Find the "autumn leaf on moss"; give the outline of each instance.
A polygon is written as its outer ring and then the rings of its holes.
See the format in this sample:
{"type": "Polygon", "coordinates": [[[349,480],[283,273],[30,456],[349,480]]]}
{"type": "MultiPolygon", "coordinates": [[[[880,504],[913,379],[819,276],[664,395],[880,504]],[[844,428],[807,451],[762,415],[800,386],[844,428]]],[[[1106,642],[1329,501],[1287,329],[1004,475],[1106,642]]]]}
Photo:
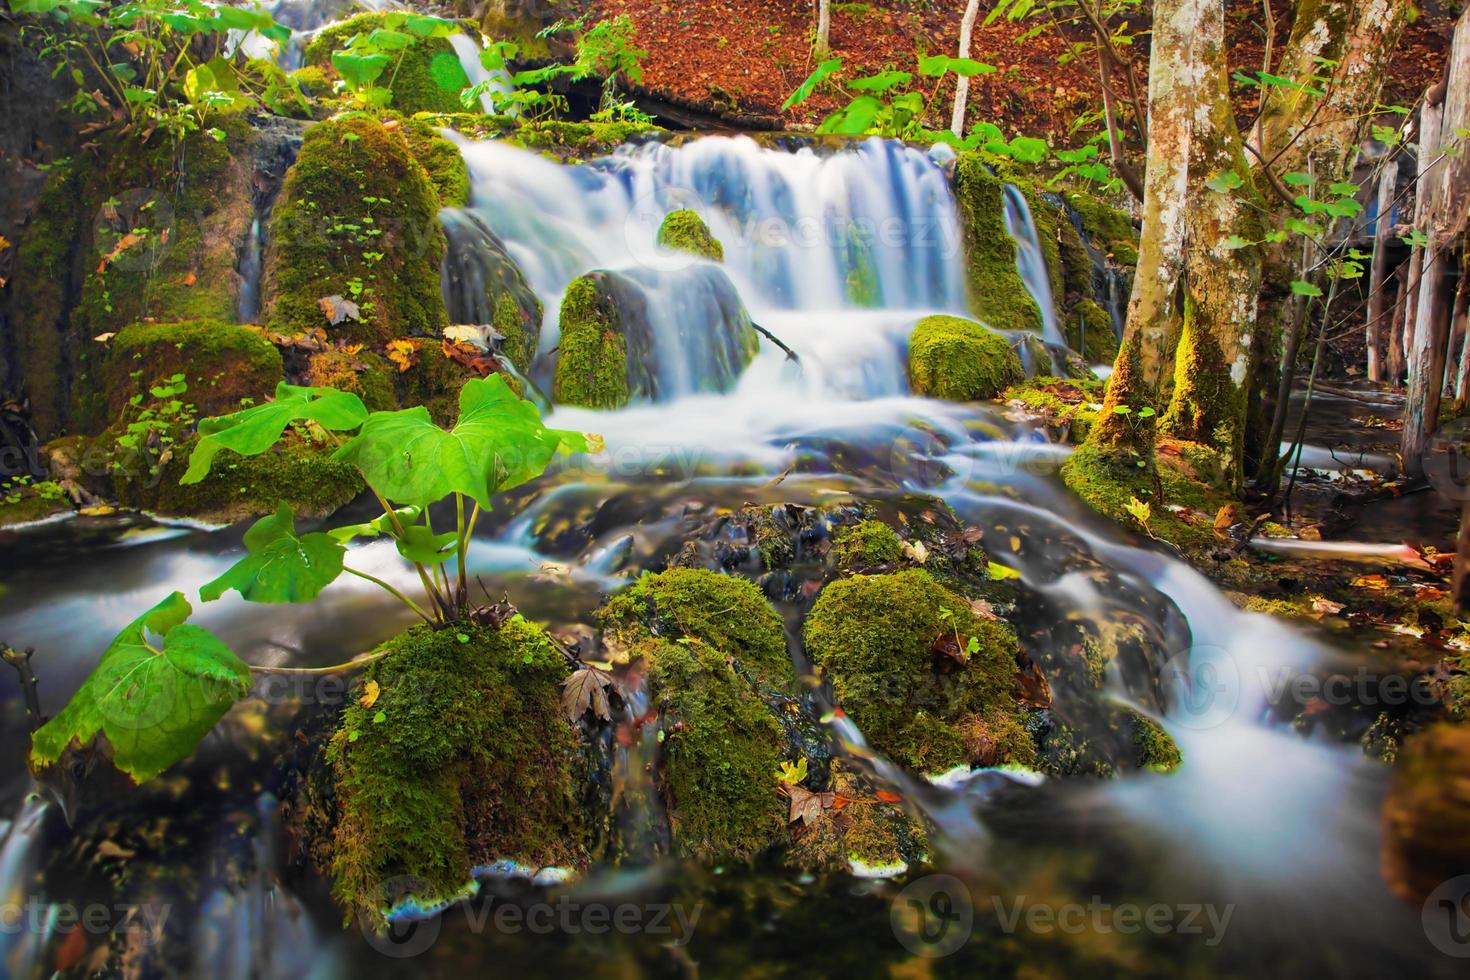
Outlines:
{"type": "Polygon", "coordinates": [[[376,702],[381,692],[381,688],[379,682],[375,680],[368,680],[364,686],[363,693],[359,698],[359,704],[364,708],[371,708],[376,702]]]}
{"type": "Polygon", "coordinates": [[[64,709],[34,734],[30,758],[33,769],[43,769],[57,762],[69,746],[84,747],[101,735],[111,747],[111,762],[140,784],[188,756],[231,706],[249,691],[250,669],[221,641],[206,630],[185,622],[193,610],[181,592],[175,592],[130,624],[112,640],[97,665],[64,709]]]}
{"type": "Polygon", "coordinates": [[[249,554],[216,579],[201,587],[199,596],[206,601],[214,601],[230,589],[235,589],[248,601],[262,603],[307,603],[342,574],[346,548],[329,534],[319,532],[298,536],[294,526],[294,515],[287,504],[282,503],[275,514],[258,520],[245,534],[244,542],[249,554]]]}
{"type": "Polygon", "coordinates": [[[568,721],[576,725],[590,709],[598,720],[610,721],[612,717],[608,691],[613,683],[613,677],[608,671],[585,664],[564,680],[562,686],[561,706],[568,721]]]}
{"type": "Polygon", "coordinates": [[[405,373],[417,364],[419,356],[417,347],[412,340],[396,339],[388,343],[386,349],[386,355],[389,360],[398,367],[399,373],[405,373]]]}

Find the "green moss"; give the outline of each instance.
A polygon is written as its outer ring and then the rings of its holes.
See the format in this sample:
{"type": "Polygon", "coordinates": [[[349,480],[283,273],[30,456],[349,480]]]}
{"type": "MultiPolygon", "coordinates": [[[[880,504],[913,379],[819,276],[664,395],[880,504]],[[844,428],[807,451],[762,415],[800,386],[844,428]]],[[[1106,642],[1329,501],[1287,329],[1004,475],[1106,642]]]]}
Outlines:
{"type": "Polygon", "coordinates": [[[200,483],[184,487],[179,484],[194,444],[192,440],[182,442],[160,466],[156,459],[118,448],[113,434],[107,433],[94,442],[87,452],[88,462],[113,467],[112,495],[121,505],[167,516],[190,517],[222,524],[274,512],[282,500],[303,517],[326,517],[362,493],[364,486],[355,467],[330,459],[335,447],[293,439],[258,456],[242,457],[227,450],[216,457],[209,475],[200,483]]]}
{"type": "Polygon", "coordinates": [[[486,3],[479,26],[482,33],[489,39],[514,41],[518,46],[520,59],[528,61],[540,61],[552,58],[548,40],[539,36],[544,25],[529,16],[518,16],[503,9],[505,4],[486,3]]]}
{"type": "Polygon", "coordinates": [[[914,569],[887,575],[857,576],[827,585],[806,619],[804,635],[808,655],[831,682],[836,699],[876,749],[903,765],[923,771],[941,771],[971,760],[962,731],[975,717],[1009,713],[1017,643],[1014,633],[1002,622],[978,618],[965,600],[943,588],[925,571],[914,569]],[[962,646],[972,637],[978,641],[978,651],[963,665],[933,650],[937,638],[957,631],[962,646]]]}
{"type": "Polygon", "coordinates": [[[1009,385],[1022,381],[1024,374],[1020,360],[1005,338],[977,323],[950,316],[929,316],[919,322],[910,338],[908,368],[911,387],[916,394],[955,401],[973,401],[993,398],[1009,385]]]}
{"type": "MultiPolygon", "coordinates": [[[[468,380],[482,376],[479,372],[445,356],[442,344],[424,340],[414,342],[416,350],[414,363],[408,370],[395,375],[399,391],[399,403],[406,406],[423,405],[438,424],[449,427],[459,418],[459,392],[468,380]]],[[[523,395],[521,380],[501,373],[508,386],[518,395],[523,395]]]]}
{"type": "Polygon", "coordinates": [[[847,570],[862,571],[896,563],[901,559],[900,541],[896,533],[883,522],[875,520],[865,520],[853,526],[840,529],[833,539],[833,553],[839,567],[847,570]]]}
{"type": "Polygon", "coordinates": [[[468,168],[458,147],[438,133],[434,128],[421,120],[410,119],[403,122],[405,136],[415,157],[424,168],[438,193],[441,207],[463,207],[468,204],[470,189],[468,168]]]}
{"type": "Polygon", "coordinates": [[[602,409],[620,408],[629,401],[629,386],[626,340],[619,328],[617,309],[594,273],[580,278],[568,286],[560,311],[560,341],[551,397],[555,403],[602,409]]]}
{"type": "Polygon", "coordinates": [[[672,637],[679,636],[697,640],[737,660],[740,667],[765,687],[789,691],[796,679],[787,649],[781,619],[765,600],[759,589],[748,580],[701,569],[675,569],[655,575],[646,575],[609,601],[599,615],[604,628],[630,647],[646,636],[672,637]]]}
{"type": "Polygon", "coordinates": [[[1172,737],[1153,720],[1135,712],[1135,723],[1133,741],[1137,753],[1136,760],[1139,767],[1158,772],[1173,772],[1182,764],[1182,755],[1172,737]]]}
{"type": "Polygon", "coordinates": [[[1020,402],[1028,413],[1041,417],[1062,431],[1071,442],[1079,444],[1088,436],[1100,413],[1095,406],[1100,405],[1103,394],[1103,383],[1095,380],[1057,378],[1046,376],[1038,376],[1007,388],[998,398],[1001,402],[1020,402]]]}
{"type": "Polygon", "coordinates": [[[111,354],[103,371],[109,417],[116,419],[126,411],[130,398],[145,395],[149,387],[174,374],[183,374],[188,387],[183,399],[194,406],[194,415],[205,417],[237,411],[243,398],[267,398],[283,378],[282,357],[276,348],[258,332],[230,323],[206,321],[162,324],[138,324],[123,328],[111,342],[111,354]]]}
{"type": "Polygon", "coordinates": [[[312,101],[303,90],[303,86],[313,80],[305,71],[288,73],[273,61],[254,57],[246,62],[243,73],[261,94],[261,99],[272,112],[280,116],[297,119],[309,119],[313,117],[312,101]]]}
{"type": "Polygon", "coordinates": [[[297,160],[288,173],[271,221],[271,242],[265,274],[266,317],[272,328],[288,335],[328,325],[318,303],[324,296],[339,295],[357,301],[361,316],[329,328],[332,336],[379,346],[394,338],[413,335],[438,337],[448,322],[440,289],[440,270],[446,243],[438,220],[439,196],[423,167],[414,158],[400,125],[391,129],[365,115],[349,115],[316,125],[308,131],[297,160]]]}
{"type": "Polygon", "coordinates": [[[1112,318],[1101,306],[1091,299],[1083,299],[1076,304],[1063,322],[1068,345],[1082,354],[1088,364],[1111,364],[1116,358],[1119,344],[1113,328],[1112,318]]]}
{"type": "Polygon", "coordinates": [[[687,643],[660,642],[648,650],[651,689],[661,714],[664,735],[660,785],[668,804],[675,845],[681,855],[709,862],[749,859],[784,839],[787,805],[778,792],[775,775],[784,756],[785,736],[770,710],[729,665],[728,654],[697,640],[687,643]]]}
{"type": "Polygon", "coordinates": [[[418,626],[384,645],[388,656],[365,670],[355,694],[375,682],[380,693],[369,707],[350,697],[328,751],[335,775],[339,813],[332,864],[335,896],[345,909],[382,913],[381,882],[401,876],[417,880],[414,898],[425,907],[455,898],[470,881],[473,868],[508,859],[533,867],[585,865],[584,834],[577,824],[573,765],[578,738],[560,711],[560,685],[567,668],[540,628],[517,615],[498,630],[468,626],[440,631],[418,626]]]}
{"type": "Polygon", "coordinates": [[[724,258],[724,247],[711,233],[707,225],[697,212],[687,209],[672,211],[664,217],[657,234],[658,245],[663,248],[685,252],[716,262],[722,262],[724,258]]]}
{"type": "Polygon", "coordinates": [[[312,354],[308,361],[305,381],[309,386],[328,387],[357,394],[370,411],[391,410],[399,407],[394,380],[395,370],[379,355],[365,350],[350,354],[337,348],[312,354]]]}
{"type": "Polygon", "coordinates": [[[1016,266],[1016,246],[1004,225],[1004,181],[989,172],[978,154],[961,154],[956,164],[954,183],[964,236],[969,279],[970,306],[979,319],[995,329],[1041,331],[1043,324],[1041,313],[1026,288],[1016,266]]]}
{"type": "Polygon", "coordinates": [[[1068,194],[1068,203],[1081,217],[1083,226],[1096,247],[1106,254],[1111,254],[1118,263],[1125,266],[1135,265],[1137,260],[1136,247],[1138,235],[1127,212],[1110,206],[1087,193],[1068,194]],[[1125,261],[1125,256],[1130,253],[1132,258],[1125,261]]]}
{"type": "MultiPolygon", "coordinates": [[[[1208,329],[1200,329],[1196,319],[1193,302],[1186,300],[1184,322],[1176,350],[1174,386],[1169,407],[1161,423],[1163,429],[1178,439],[1219,447],[1235,459],[1240,458],[1244,444],[1244,402],[1231,377],[1231,372],[1217,341],[1208,329]]],[[[1241,489],[1242,474],[1231,466],[1233,489],[1241,489]]]]}
{"type": "MultiPolygon", "coordinates": [[[[514,295],[508,291],[504,291],[496,298],[492,321],[492,325],[502,336],[501,349],[518,371],[527,372],[535,358],[539,341],[540,320],[538,315],[533,323],[528,321],[514,295]]],[[[539,314],[541,307],[538,299],[532,312],[539,314]]]]}
{"type": "Polygon", "coordinates": [[[1186,549],[1205,549],[1215,546],[1214,515],[1232,499],[1185,471],[1190,464],[1176,443],[1170,453],[1159,453],[1157,473],[1138,465],[1140,457],[1128,452],[1088,443],[1078,447],[1060,470],[1067,486],[1098,513],[1186,549]],[[1151,506],[1146,530],[1129,511],[1130,502],[1135,499],[1151,506]],[[1189,509],[1186,513],[1171,512],[1170,505],[1189,509]]]}
{"type": "Polygon", "coordinates": [[[23,484],[13,481],[0,480],[0,527],[10,526],[37,521],[54,515],[71,511],[73,507],[59,484],[52,481],[28,482],[23,484]]]}
{"type": "MultiPolygon", "coordinates": [[[[457,56],[446,38],[418,39],[395,58],[376,83],[391,88],[391,107],[404,113],[427,112],[453,113],[463,110],[458,95],[469,83],[457,56]]],[[[371,34],[375,29],[383,28],[385,19],[390,14],[369,12],[356,15],[322,29],[305,49],[304,60],[307,65],[330,69],[332,52],[346,48],[354,36],[371,34]]]]}

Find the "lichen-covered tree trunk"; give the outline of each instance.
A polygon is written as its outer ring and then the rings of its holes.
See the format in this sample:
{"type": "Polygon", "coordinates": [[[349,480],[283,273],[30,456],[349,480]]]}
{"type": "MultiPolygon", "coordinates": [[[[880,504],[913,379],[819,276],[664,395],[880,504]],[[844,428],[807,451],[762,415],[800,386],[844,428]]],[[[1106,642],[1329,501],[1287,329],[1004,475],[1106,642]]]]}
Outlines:
{"type": "MultiPolygon", "coordinates": [[[[1417,477],[1423,473],[1423,458],[1429,435],[1435,428],[1442,389],[1444,336],[1442,331],[1440,309],[1444,271],[1450,260],[1448,250],[1440,243],[1431,242],[1429,246],[1416,250],[1408,286],[1413,317],[1405,322],[1411,332],[1407,362],[1408,374],[1401,448],[1402,465],[1406,476],[1417,477]]],[[[1419,116],[1420,189],[1416,207],[1416,225],[1427,219],[1431,204],[1430,185],[1425,177],[1433,160],[1440,155],[1440,128],[1442,107],[1426,99],[1419,116]]]]}
{"type": "Polygon", "coordinates": [[[1212,5],[1208,0],[1161,0],[1155,2],[1149,84],[1149,136],[1139,260],[1121,347],[1107,391],[1102,418],[1088,438],[1095,445],[1132,449],[1151,449],[1153,427],[1136,419],[1139,408],[1150,407],[1167,369],[1168,343],[1177,336],[1184,317],[1179,285],[1184,268],[1189,186],[1189,173],[1196,108],[1206,85],[1204,66],[1200,63],[1193,43],[1206,9],[1212,5]]]}
{"type": "Polygon", "coordinates": [[[1264,236],[1260,218],[1264,201],[1256,190],[1230,100],[1222,3],[1203,4],[1193,41],[1197,63],[1205,71],[1195,118],[1188,177],[1189,205],[1186,215],[1185,314],[1175,358],[1174,390],[1162,427],[1174,437],[1207,444],[1222,453],[1229,484],[1238,490],[1243,482],[1245,388],[1253,377],[1252,344],[1264,257],[1259,246],[1235,247],[1240,241],[1257,242],[1264,236]],[[1235,173],[1241,186],[1231,193],[1213,192],[1205,183],[1224,173],[1235,173]]]}
{"type": "Polygon", "coordinates": [[[830,54],[831,0],[818,0],[817,19],[817,25],[814,37],[813,48],[815,55],[819,58],[827,58],[830,54]]]}
{"type": "Polygon", "coordinates": [[[1370,381],[1379,382],[1384,378],[1383,353],[1388,306],[1391,291],[1388,276],[1387,246],[1392,222],[1393,198],[1397,183],[1399,165],[1397,159],[1391,159],[1382,166],[1377,197],[1375,232],[1369,287],[1369,303],[1366,318],[1367,376],[1370,381]]]}
{"type": "MultiPolygon", "coordinates": [[[[962,75],[957,79],[955,96],[950,129],[958,137],[963,139],[970,83],[970,76],[962,75]]],[[[962,19],[957,54],[960,59],[969,59],[973,27],[978,14],[979,0],[968,0],[962,19]]]]}

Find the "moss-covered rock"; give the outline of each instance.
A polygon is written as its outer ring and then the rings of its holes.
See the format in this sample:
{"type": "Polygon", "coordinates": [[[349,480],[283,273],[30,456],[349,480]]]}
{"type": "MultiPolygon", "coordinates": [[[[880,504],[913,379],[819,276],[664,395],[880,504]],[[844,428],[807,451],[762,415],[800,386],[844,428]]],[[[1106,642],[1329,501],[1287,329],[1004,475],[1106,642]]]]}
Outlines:
{"type": "Polygon", "coordinates": [[[697,639],[686,643],[660,642],[642,651],[650,663],[650,686],[661,716],[664,739],[659,781],[667,802],[675,847],[681,855],[711,862],[748,859],[783,841],[787,807],[777,790],[776,775],[785,756],[786,741],[781,726],[746,681],[731,668],[727,654],[697,639]]]}
{"type": "Polygon", "coordinates": [[[1083,226],[1093,244],[1120,265],[1130,267],[1136,265],[1138,234],[1127,212],[1111,206],[1091,195],[1083,193],[1076,193],[1067,195],[1067,203],[1080,215],[1083,226]]]}
{"type": "Polygon", "coordinates": [[[124,328],[111,340],[111,354],[103,371],[108,418],[117,419],[127,411],[131,399],[145,397],[148,389],[164,379],[181,374],[189,388],[181,396],[199,417],[227,414],[240,408],[242,399],[266,399],[284,377],[281,353],[261,334],[248,328],[212,320],[181,323],[137,324],[124,328]]]}
{"type": "Polygon", "coordinates": [[[560,710],[560,685],[568,669],[541,629],[517,615],[498,630],[469,626],[439,631],[419,626],[385,644],[386,657],[364,671],[356,693],[375,683],[377,699],[350,698],[328,752],[334,770],[339,815],[331,864],[335,896],[344,908],[380,916],[386,909],[383,884],[393,878],[415,882],[409,893],[419,906],[430,907],[457,898],[471,881],[473,869],[506,859],[533,868],[552,866],[579,868],[586,864],[583,830],[578,826],[574,764],[579,740],[560,710]]]}
{"type": "Polygon", "coordinates": [[[852,526],[840,529],[834,536],[832,551],[839,568],[857,572],[867,571],[898,562],[901,557],[901,543],[896,533],[889,527],[880,521],[868,519],[852,526]]]}
{"type": "Polygon", "coordinates": [[[52,480],[38,481],[25,477],[0,479],[0,527],[29,523],[72,511],[72,504],[62,486],[52,480]]]}
{"type": "Polygon", "coordinates": [[[1024,375],[1020,360],[1005,338],[977,323],[952,316],[929,316],[920,321],[912,333],[909,346],[908,369],[911,388],[916,394],[956,401],[969,401],[993,398],[1008,386],[1022,380],[1024,375]]]}
{"type": "Polygon", "coordinates": [[[408,119],[403,122],[405,136],[413,154],[426,171],[438,194],[441,207],[465,207],[469,200],[470,188],[468,167],[459,148],[440,134],[434,127],[419,119],[408,119]]]}
{"type": "Polygon", "coordinates": [[[1018,645],[1014,632],[1004,622],[978,617],[968,602],[939,585],[923,570],[913,569],[891,574],[853,577],[826,586],[803,625],[807,653],[830,681],[838,704],[850,715],[874,747],[901,764],[920,771],[940,771],[974,761],[964,729],[988,718],[993,728],[1015,710],[1012,693],[1018,645]],[[953,638],[958,658],[936,647],[953,638]],[[977,650],[965,653],[972,637],[977,650]]]}
{"type": "Polygon", "coordinates": [[[722,262],[724,258],[724,247],[712,234],[704,221],[697,212],[689,209],[682,209],[671,212],[664,217],[657,234],[657,243],[661,248],[689,253],[714,262],[722,262]]]}
{"type": "Polygon", "coordinates": [[[814,826],[801,826],[786,863],[803,870],[817,872],[895,872],[928,860],[928,840],[922,824],[907,813],[901,803],[883,801],[876,794],[881,788],[840,760],[833,759],[826,791],[860,803],[837,810],[823,810],[814,826]]]}
{"type": "Polygon", "coordinates": [[[1081,299],[1069,312],[1063,322],[1068,345],[1083,355],[1088,364],[1110,364],[1116,357],[1119,344],[1113,329],[1112,317],[1093,299],[1081,299]]]}
{"type": "Polygon", "coordinates": [[[620,644],[629,648],[648,636],[695,638],[737,660],[740,666],[766,688],[790,690],[796,678],[787,650],[781,619],[749,580],[701,569],[675,569],[655,575],[646,575],[609,601],[598,616],[605,629],[620,644]]]}
{"type": "Polygon", "coordinates": [[[362,114],[352,114],[321,123],[308,130],[297,160],[286,176],[278,202],[273,209],[264,280],[265,317],[272,328],[287,335],[325,327],[334,337],[377,345],[407,335],[438,337],[448,322],[440,289],[440,270],[446,243],[438,221],[439,193],[414,155],[400,124],[386,125],[362,114]],[[358,303],[360,315],[331,327],[318,302],[336,294],[358,303]]]}
{"type": "Polygon", "coordinates": [[[1084,379],[1065,379],[1047,376],[1037,376],[1006,389],[998,399],[1030,417],[1043,421],[1054,433],[1075,444],[1081,444],[1097,420],[1103,396],[1104,382],[1084,379]]]}
{"type": "Polygon", "coordinates": [[[1016,246],[1005,227],[1004,181],[990,172],[978,154],[964,153],[956,161],[954,180],[955,194],[960,213],[968,272],[970,308],[978,318],[995,329],[1041,331],[1043,324],[1041,313],[1018,272],[1016,246]]]}
{"type": "Polygon", "coordinates": [[[1399,765],[1383,809],[1382,869],[1393,892],[1418,909],[1439,885],[1463,873],[1470,864],[1470,727],[1439,724],[1407,740],[1400,753],[1399,765]]]}
{"type": "Polygon", "coordinates": [[[611,293],[602,287],[597,273],[576,279],[568,286],[560,311],[560,339],[552,392],[554,403],[601,409],[619,408],[627,403],[630,395],[627,362],[627,342],[620,328],[618,311],[611,293]]]}
{"type": "Polygon", "coordinates": [[[1028,721],[1036,746],[1035,768],[1049,775],[1064,777],[1084,776],[1110,778],[1122,771],[1172,772],[1182,764],[1183,758],[1177,746],[1165,730],[1155,722],[1131,708],[1111,704],[1091,707],[1085,718],[1065,719],[1055,710],[1039,712],[1028,721]]]}
{"type": "Polygon", "coordinates": [[[284,501],[301,517],[324,518],[344,506],[365,489],[359,474],[351,465],[330,459],[335,447],[295,437],[259,456],[243,457],[227,450],[216,456],[210,473],[200,484],[179,485],[195,443],[185,438],[160,452],[146,443],[138,448],[119,447],[115,430],[95,439],[86,452],[87,473],[107,474],[102,489],[124,506],[165,516],[194,518],[214,523],[227,523],[271,513],[284,501]]]}
{"type": "Polygon", "coordinates": [[[796,690],[795,673],[787,652],[780,618],[749,581],[698,569],[678,569],[644,577],[612,599],[599,614],[608,646],[647,661],[651,695],[661,714],[663,746],[659,783],[667,806],[676,849],[682,854],[708,861],[745,860],[785,840],[786,805],[774,778],[788,752],[786,733],[762,695],[785,702],[796,690]]]}
{"type": "Polygon", "coordinates": [[[357,394],[370,411],[391,410],[399,407],[394,378],[395,370],[380,356],[370,351],[362,350],[351,353],[341,349],[330,349],[310,354],[308,358],[304,381],[311,387],[328,387],[357,394]]]}
{"type": "MultiPolygon", "coordinates": [[[[455,113],[462,110],[459,93],[469,85],[468,77],[450,43],[444,38],[416,39],[393,59],[393,63],[376,83],[392,90],[391,107],[404,113],[427,112],[455,113]]],[[[374,30],[385,28],[390,12],[365,12],[328,26],[317,33],[304,52],[304,62],[331,72],[333,51],[346,49],[354,37],[370,35],[374,30]]]]}
{"type": "Polygon", "coordinates": [[[1213,520],[1220,509],[1232,502],[1230,497],[1205,480],[1214,452],[1206,446],[1160,439],[1154,472],[1133,452],[1088,443],[1076,448],[1060,471],[1067,486],[1096,511],[1113,520],[1186,549],[1207,549],[1217,542],[1213,520]],[[1136,502],[1148,505],[1147,522],[1139,516],[1136,502]]]}

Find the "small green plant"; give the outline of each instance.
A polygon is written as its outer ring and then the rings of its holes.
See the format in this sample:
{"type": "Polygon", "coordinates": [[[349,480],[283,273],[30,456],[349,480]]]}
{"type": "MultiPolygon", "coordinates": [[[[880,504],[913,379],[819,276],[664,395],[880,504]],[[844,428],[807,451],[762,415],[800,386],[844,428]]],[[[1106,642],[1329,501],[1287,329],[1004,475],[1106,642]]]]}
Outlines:
{"type": "MultiPolygon", "coordinates": [[[[138,463],[144,466],[150,476],[157,477],[173,456],[174,448],[187,439],[196,419],[195,406],[182,399],[189,387],[183,374],[175,374],[148,387],[146,396],[141,391],[130,398],[123,416],[124,429],[115,441],[112,463],[115,471],[133,473],[138,463]]],[[[132,374],[135,380],[141,377],[140,371],[132,374]]]]}
{"type": "Polygon", "coordinates": [[[961,638],[953,611],[943,607],[937,607],[939,621],[948,625],[953,634],[954,644],[954,650],[959,651],[959,660],[966,661],[980,651],[980,643],[978,637],[972,635],[967,638],[961,638]]]}
{"type": "MultiPolygon", "coordinates": [[[[435,629],[450,629],[471,619],[466,565],[469,542],[481,512],[490,508],[493,495],[539,476],[557,455],[600,450],[600,440],[582,433],[545,428],[536,406],[517,397],[498,375],[468,381],[461,391],[458,424],[446,431],[434,423],[425,407],[369,413],[357,395],[333,389],[279,385],[274,400],[199,423],[197,441],[181,484],[203,481],[221,451],[252,457],[270,451],[293,425],[309,427],[339,444],[334,458],[354,464],[383,509],[382,516],[368,522],[308,533],[299,533],[288,505],[255,523],[245,535],[246,556],[198,592],[207,603],[231,590],[256,603],[307,603],[345,572],[377,585],[435,629]],[[346,565],[347,543],[360,538],[387,538],[416,572],[425,594],[418,601],[378,577],[346,565]],[[454,527],[436,531],[429,510],[444,501],[454,513],[454,527]]],[[[100,735],[110,744],[112,764],[141,784],[188,755],[231,705],[247,692],[252,670],[212,633],[187,622],[193,608],[183,594],[176,591],[120,632],[65,709],[34,734],[30,760],[38,770],[55,764],[70,746],[84,747],[100,735]]],[[[315,672],[339,671],[371,663],[372,657],[315,672]]]]}
{"type": "MultiPolygon", "coordinates": [[[[331,62],[345,89],[364,105],[377,108],[385,107],[393,102],[393,84],[407,54],[426,41],[459,33],[460,27],[456,22],[443,18],[403,11],[391,11],[384,15],[382,25],[366,33],[355,33],[341,49],[332,52],[331,62]]],[[[457,59],[447,54],[432,61],[430,74],[436,84],[445,90],[462,91],[468,84],[468,79],[457,59]]]]}
{"type": "MultiPolygon", "coordinates": [[[[464,91],[461,97],[467,107],[474,107],[487,94],[496,112],[517,111],[535,120],[566,110],[565,98],[537,90],[560,76],[575,81],[594,78],[602,79],[600,107],[592,117],[594,121],[648,122],[652,119],[620,96],[623,86],[642,82],[642,61],[648,53],[636,47],[636,29],[631,20],[625,15],[599,22],[577,36],[576,59],[570,64],[555,63],[534,69],[511,73],[510,64],[519,56],[519,46],[513,42],[501,41],[490,43],[481,55],[482,65],[490,72],[508,80],[508,91],[500,91],[506,82],[485,81],[464,91]]],[[[559,21],[542,31],[539,36],[579,31],[586,19],[580,18],[575,21],[559,21]]]]}

